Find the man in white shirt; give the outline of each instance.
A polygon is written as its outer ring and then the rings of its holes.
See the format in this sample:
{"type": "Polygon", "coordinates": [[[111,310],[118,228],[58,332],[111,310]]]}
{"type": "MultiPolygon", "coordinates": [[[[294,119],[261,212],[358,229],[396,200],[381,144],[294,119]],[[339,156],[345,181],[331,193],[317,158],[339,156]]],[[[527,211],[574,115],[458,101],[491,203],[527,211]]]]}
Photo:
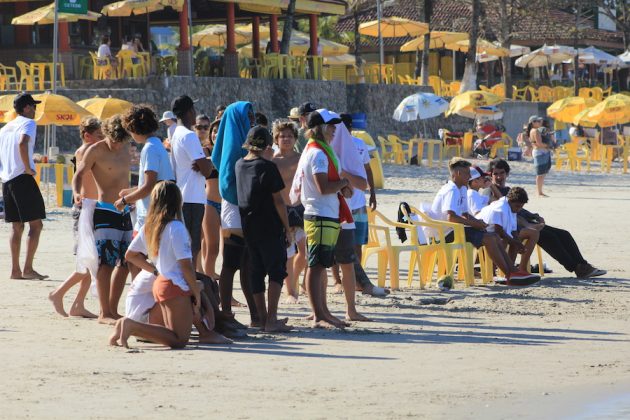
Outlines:
{"type": "MultiPolygon", "coordinates": [[[[484,246],[491,259],[506,276],[509,285],[517,285],[522,282],[529,283],[539,280],[540,277],[516,269],[497,235],[486,231],[488,225],[484,222],[475,218],[469,214],[467,199],[467,185],[470,178],[470,162],[459,158],[453,158],[449,163],[451,178],[438,192],[432,204],[432,214],[438,218],[453,223],[459,223],[465,225],[465,240],[477,248],[484,246]]],[[[449,243],[454,241],[454,231],[450,229],[444,240],[449,243]]]]}
{"type": "Polygon", "coordinates": [[[172,111],[164,111],[162,118],[158,121],[165,124],[167,128],[167,138],[165,142],[163,142],[165,148],[170,152],[170,143],[174,132],[177,126],[177,119],[172,111]]]}
{"type": "Polygon", "coordinates": [[[5,206],[5,222],[12,223],[12,233],[10,239],[10,249],[12,261],[11,279],[44,279],[49,277],[38,273],[33,269],[33,262],[43,224],[42,220],[46,217],[43,198],[34,177],[36,173],[33,156],[36,133],[36,124],[34,118],[37,104],[41,101],[35,101],[30,94],[23,93],[16,96],[14,100],[14,109],[17,114],[16,118],[5,125],[0,131],[0,178],[3,183],[3,194],[5,206]],[[27,221],[29,225],[26,258],[23,271],[20,267],[19,259],[22,235],[27,221]]]}
{"type": "Polygon", "coordinates": [[[182,193],[183,203],[182,211],[185,224],[190,234],[194,266],[196,267],[197,257],[201,247],[201,233],[206,201],[205,184],[205,179],[210,176],[211,167],[203,151],[199,138],[191,128],[196,122],[196,113],[194,107],[194,102],[190,97],[183,95],[173,100],[171,105],[173,113],[177,119],[177,126],[171,139],[172,165],[178,185],[182,193]]]}
{"type": "Polygon", "coordinates": [[[467,195],[468,207],[469,211],[473,216],[477,216],[480,211],[489,204],[489,197],[486,196],[479,193],[480,188],[489,188],[492,184],[487,173],[486,173],[477,166],[473,166],[470,170],[471,176],[468,186],[467,195]]]}

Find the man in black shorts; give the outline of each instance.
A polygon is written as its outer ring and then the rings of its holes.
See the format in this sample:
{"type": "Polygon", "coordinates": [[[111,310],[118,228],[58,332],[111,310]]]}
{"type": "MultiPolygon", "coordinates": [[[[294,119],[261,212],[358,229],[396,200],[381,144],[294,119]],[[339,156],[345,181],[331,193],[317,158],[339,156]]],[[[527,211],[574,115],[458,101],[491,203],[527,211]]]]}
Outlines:
{"type": "Polygon", "coordinates": [[[33,153],[36,135],[35,110],[40,101],[35,101],[30,94],[22,93],[14,98],[14,107],[17,117],[5,125],[0,131],[0,178],[3,183],[3,194],[5,206],[5,222],[12,223],[12,231],[10,239],[10,247],[12,262],[10,279],[44,279],[49,276],[39,274],[33,268],[33,262],[43,224],[42,220],[46,217],[43,198],[34,177],[36,173],[33,158],[33,153]],[[29,225],[26,258],[23,271],[20,267],[19,259],[22,235],[27,221],[29,225]]]}

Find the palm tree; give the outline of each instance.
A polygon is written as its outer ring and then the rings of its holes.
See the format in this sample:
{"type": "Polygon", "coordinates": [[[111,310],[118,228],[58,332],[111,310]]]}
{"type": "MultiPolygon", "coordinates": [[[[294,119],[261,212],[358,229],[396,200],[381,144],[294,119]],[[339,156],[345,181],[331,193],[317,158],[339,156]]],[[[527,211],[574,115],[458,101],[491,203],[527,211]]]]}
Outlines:
{"type": "MultiPolygon", "coordinates": [[[[421,84],[425,86],[428,85],[429,75],[429,57],[430,37],[430,33],[424,34],[424,42],[422,60],[420,73],[421,77],[421,84]]],[[[424,22],[430,25],[431,18],[433,5],[433,0],[417,0],[419,8],[421,9],[421,14],[424,22]]]]}
{"type": "Polygon", "coordinates": [[[469,33],[469,47],[466,56],[466,60],[464,73],[460,90],[461,93],[471,90],[475,90],[477,87],[477,82],[476,78],[477,74],[477,66],[476,57],[477,41],[479,34],[480,6],[480,0],[471,0],[472,12],[472,22],[471,29],[469,33]]]}
{"type": "Polygon", "coordinates": [[[291,35],[293,24],[295,12],[296,0],[290,0],[287,10],[286,15],[280,48],[280,53],[285,55],[289,54],[291,35]]]}

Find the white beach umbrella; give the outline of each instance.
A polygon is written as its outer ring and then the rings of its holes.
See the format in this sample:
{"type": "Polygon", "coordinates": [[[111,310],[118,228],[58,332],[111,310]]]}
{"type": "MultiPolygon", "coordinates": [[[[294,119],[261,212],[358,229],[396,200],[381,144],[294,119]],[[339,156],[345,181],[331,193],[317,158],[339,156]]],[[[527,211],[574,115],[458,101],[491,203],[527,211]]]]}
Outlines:
{"type": "Polygon", "coordinates": [[[590,47],[578,50],[578,59],[580,63],[587,64],[591,64],[602,65],[608,67],[615,68],[624,67],[625,65],[624,61],[618,57],[614,56],[592,46],[590,47]]]}
{"type": "Polygon", "coordinates": [[[396,121],[406,122],[431,118],[438,116],[445,112],[448,108],[449,104],[444,98],[431,93],[417,93],[407,97],[399,104],[394,112],[393,117],[396,121]]]}
{"type": "Polygon", "coordinates": [[[522,56],[515,62],[516,66],[524,68],[530,67],[545,67],[551,64],[558,64],[563,62],[563,61],[572,59],[576,52],[574,48],[560,45],[555,45],[549,46],[545,45],[540,48],[522,56]]]}
{"type": "Polygon", "coordinates": [[[620,59],[625,63],[628,64],[630,64],[630,51],[626,50],[625,52],[617,56],[620,59]]]}

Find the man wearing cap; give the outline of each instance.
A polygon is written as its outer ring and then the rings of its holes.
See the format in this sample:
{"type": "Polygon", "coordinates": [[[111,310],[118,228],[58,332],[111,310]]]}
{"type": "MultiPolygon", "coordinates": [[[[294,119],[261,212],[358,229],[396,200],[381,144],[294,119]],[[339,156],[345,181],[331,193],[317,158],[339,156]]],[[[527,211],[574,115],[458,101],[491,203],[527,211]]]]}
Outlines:
{"type": "Polygon", "coordinates": [[[162,118],[158,121],[165,124],[167,128],[167,139],[164,146],[170,152],[170,143],[174,132],[177,126],[177,119],[172,111],[164,111],[162,118]]]}
{"type": "Polygon", "coordinates": [[[199,138],[191,128],[196,123],[196,113],[194,107],[194,102],[190,97],[183,95],[174,99],[171,105],[173,113],[177,119],[177,125],[171,140],[172,159],[172,165],[178,185],[182,193],[183,204],[182,211],[185,224],[191,237],[191,243],[193,258],[193,266],[196,266],[197,257],[201,247],[201,233],[206,201],[205,180],[211,173],[211,167],[205,156],[199,138]]]}
{"type": "Polygon", "coordinates": [[[287,275],[286,266],[287,258],[286,247],[292,242],[286,206],[282,194],[285,185],[278,169],[274,163],[264,158],[263,154],[271,150],[273,142],[271,134],[265,127],[258,125],[249,130],[244,147],[249,153],[237,161],[235,167],[238,202],[244,236],[249,253],[251,270],[249,274],[250,283],[258,312],[261,329],[268,332],[281,331],[290,331],[289,327],[277,319],[277,309],[284,280],[287,275]],[[265,304],[265,279],[269,276],[268,297],[268,305],[265,304]]]}
{"type": "Polygon", "coordinates": [[[308,141],[309,140],[305,137],[305,133],[308,127],[308,121],[309,115],[318,109],[310,102],[306,102],[299,106],[298,110],[300,127],[298,131],[298,138],[296,142],[295,147],[296,152],[301,154],[304,150],[308,141]]]}
{"type": "Polygon", "coordinates": [[[489,178],[489,174],[485,173],[479,166],[472,166],[470,169],[470,179],[468,183],[467,198],[469,213],[476,217],[479,212],[486,206],[489,204],[489,197],[485,195],[480,194],[479,190],[483,188],[490,188],[492,184],[489,178]]]}
{"type": "Polygon", "coordinates": [[[36,124],[33,119],[35,115],[36,107],[40,102],[33,99],[30,94],[23,93],[16,96],[14,100],[14,107],[17,117],[5,125],[0,131],[0,178],[3,183],[3,194],[5,206],[5,222],[12,223],[12,231],[10,239],[11,265],[11,279],[43,279],[49,277],[38,273],[33,268],[33,262],[43,225],[42,221],[46,216],[43,198],[34,177],[36,172],[33,159],[33,155],[36,133],[36,124]],[[22,236],[26,222],[29,222],[29,233],[27,239],[27,251],[23,271],[20,267],[19,260],[22,236]]]}

